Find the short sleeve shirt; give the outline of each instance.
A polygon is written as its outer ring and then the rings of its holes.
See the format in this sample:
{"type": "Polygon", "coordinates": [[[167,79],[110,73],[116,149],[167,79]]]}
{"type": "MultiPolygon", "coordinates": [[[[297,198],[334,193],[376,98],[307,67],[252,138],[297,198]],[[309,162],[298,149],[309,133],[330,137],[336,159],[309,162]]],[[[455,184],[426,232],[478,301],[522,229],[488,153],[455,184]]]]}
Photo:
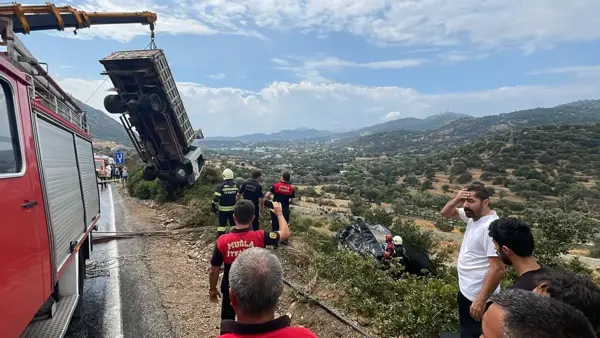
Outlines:
{"type": "MultiPolygon", "coordinates": [[[[498,257],[491,237],[489,236],[488,229],[491,222],[499,218],[495,212],[485,216],[476,221],[466,216],[463,208],[458,209],[461,219],[467,224],[462,243],[458,259],[458,266],[459,288],[461,293],[470,301],[474,301],[481,290],[486,276],[489,269],[489,257],[498,257]]],[[[500,286],[493,292],[495,293],[500,291],[500,286]]]]}

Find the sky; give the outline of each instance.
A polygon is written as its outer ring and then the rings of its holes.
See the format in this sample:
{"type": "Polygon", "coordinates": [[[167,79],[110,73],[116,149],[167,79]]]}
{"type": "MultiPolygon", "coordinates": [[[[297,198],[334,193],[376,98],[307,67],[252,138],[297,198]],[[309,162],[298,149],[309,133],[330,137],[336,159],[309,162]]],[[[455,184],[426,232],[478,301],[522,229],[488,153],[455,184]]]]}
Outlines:
{"type": "MultiPolygon", "coordinates": [[[[537,107],[549,107],[576,100],[600,98],[600,1],[596,0],[310,0],[139,0],[134,2],[122,0],[66,1],[79,10],[110,12],[150,10],[158,14],[155,33],[157,46],[164,50],[193,127],[202,128],[205,136],[233,136],[259,132],[276,132],[282,129],[309,128],[345,131],[404,117],[422,118],[447,111],[481,116],[537,107]]],[[[98,60],[117,50],[145,49],[150,40],[149,26],[129,25],[91,26],[73,35],[73,30],[36,32],[21,38],[39,61],[48,63],[50,72],[67,92],[94,107],[103,110],[103,99],[112,83],[100,74],[104,69],[98,60]]]]}

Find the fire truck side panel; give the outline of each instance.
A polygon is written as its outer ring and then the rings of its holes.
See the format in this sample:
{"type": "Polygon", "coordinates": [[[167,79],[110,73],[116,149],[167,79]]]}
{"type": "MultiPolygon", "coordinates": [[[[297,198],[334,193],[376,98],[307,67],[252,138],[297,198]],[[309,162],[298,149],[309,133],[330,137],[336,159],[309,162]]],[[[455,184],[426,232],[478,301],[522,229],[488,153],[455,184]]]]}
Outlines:
{"type": "Polygon", "coordinates": [[[85,223],[86,227],[84,231],[88,228],[100,213],[100,204],[98,188],[94,161],[92,144],[79,136],[76,136],[77,157],[79,168],[79,172],[85,208],[85,223]]]}
{"type": "Polygon", "coordinates": [[[44,262],[44,250],[48,250],[48,246],[43,201],[39,191],[32,182],[39,181],[36,163],[36,156],[29,112],[27,88],[25,84],[19,81],[24,79],[12,77],[11,71],[7,70],[4,63],[0,63],[0,216],[2,214],[0,244],[1,253],[0,262],[0,314],[0,331],[4,337],[16,337],[20,334],[19,329],[25,327],[49,294],[44,280],[43,269],[49,267],[49,262],[44,262]]]}
{"type": "Polygon", "coordinates": [[[77,163],[74,133],[52,123],[36,114],[36,122],[40,161],[42,168],[42,183],[45,187],[51,228],[54,245],[55,262],[57,271],[60,271],[72,252],[73,244],[80,240],[85,232],[85,226],[84,207],[77,163]]]}

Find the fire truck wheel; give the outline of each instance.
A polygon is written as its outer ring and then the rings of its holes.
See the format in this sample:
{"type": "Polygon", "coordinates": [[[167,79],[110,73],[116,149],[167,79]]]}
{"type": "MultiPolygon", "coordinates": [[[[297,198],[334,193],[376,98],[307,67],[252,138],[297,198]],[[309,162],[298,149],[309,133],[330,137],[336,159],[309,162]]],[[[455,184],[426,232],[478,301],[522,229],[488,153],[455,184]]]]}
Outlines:
{"type": "Polygon", "coordinates": [[[104,106],[107,111],[112,114],[121,114],[125,113],[127,107],[126,106],[121,100],[119,96],[120,95],[116,95],[112,94],[114,95],[107,95],[104,99],[104,106]]]}
{"type": "Polygon", "coordinates": [[[154,181],[157,177],[157,173],[155,169],[154,171],[154,168],[146,166],[147,167],[144,167],[142,175],[144,179],[145,180],[150,181],[154,181]]]}

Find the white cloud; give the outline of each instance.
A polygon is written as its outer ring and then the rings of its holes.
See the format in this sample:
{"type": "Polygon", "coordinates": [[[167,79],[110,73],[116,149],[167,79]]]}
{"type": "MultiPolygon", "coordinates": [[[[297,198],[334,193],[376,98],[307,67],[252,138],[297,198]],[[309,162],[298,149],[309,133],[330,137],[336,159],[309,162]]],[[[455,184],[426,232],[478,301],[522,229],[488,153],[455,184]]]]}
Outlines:
{"type": "MultiPolygon", "coordinates": [[[[600,30],[591,28],[600,25],[600,0],[581,0],[568,2],[560,0],[531,0],[527,1],[505,0],[423,0],[419,1],[397,0],[339,0],[333,1],[311,0],[209,0],[200,2],[189,0],[168,0],[160,4],[146,0],[127,2],[123,0],[85,0],[84,4],[74,5],[87,11],[136,11],[147,9],[158,13],[157,31],[161,33],[182,34],[214,34],[218,32],[264,37],[257,31],[264,28],[280,30],[296,29],[303,32],[313,32],[321,37],[329,32],[346,32],[382,43],[400,43],[443,46],[467,43],[488,47],[516,46],[530,52],[540,48],[547,48],[558,42],[569,41],[592,41],[600,38],[600,30]]],[[[126,42],[134,36],[148,34],[141,26],[125,30],[116,26],[104,26],[85,30],[80,34],[85,37],[100,36],[126,42]]]]}
{"type": "Polygon", "coordinates": [[[473,60],[484,59],[490,56],[490,53],[480,52],[472,52],[450,51],[452,52],[443,53],[439,55],[438,54],[439,58],[446,62],[451,63],[473,60]]]}
{"type": "Polygon", "coordinates": [[[225,78],[226,77],[225,74],[221,73],[218,73],[214,74],[210,74],[206,76],[208,77],[216,80],[220,80],[225,78]]]}
{"type": "MultiPolygon", "coordinates": [[[[275,82],[257,92],[228,87],[212,88],[192,83],[178,83],[179,90],[194,128],[202,128],[206,136],[245,134],[255,132],[271,132],[301,126],[330,130],[334,121],[341,122],[336,125],[336,129],[351,129],[381,122],[382,113],[390,112],[392,118],[424,117],[448,110],[480,116],[542,106],[552,106],[580,99],[598,98],[600,80],[594,78],[578,84],[550,86],[526,86],[504,87],[484,91],[441,94],[424,94],[410,88],[390,87],[369,87],[336,83],[316,83],[308,81],[297,83],[275,82]]],[[[66,78],[56,79],[66,91],[85,101],[103,81],[66,78]]],[[[92,107],[103,109],[102,100],[111,84],[108,80],[88,102],[92,107]]]]}
{"type": "Polygon", "coordinates": [[[289,61],[279,58],[272,58],[270,61],[278,65],[277,69],[290,71],[294,72],[300,80],[307,80],[316,83],[331,82],[331,80],[324,77],[318,71],[323,70],[338,71],[344,68],[388,69],[398,69],[419,66],[427,61],[419,59],[404,59],[369,62],[364,63],[340,59],[336,57],[329,57],[321,59],[310,59],[295,57],[291,57],[291,59],[300,60],[304,60],[298,65],[292,65],[289,61]]]}
{"type": "Polygon", "coordinates": [[[402,116],[400,112],[398,111],[393,111],[395,112],[390,112],[385,115],[382,119],[386,121],[390,121],[395,120],[401,117],[402,116]]]}
{"type": "Polygon", "coordinates": [[[576,66],[560,67],[543,69],[530,72],[526,73],[529,75],[554,74],[562,74],[571,75],[582,78],[589,77],[596,77],[600,76],[600,64],[595,66],[576,66]]]}
{"type": "Polygon", "coordinates": [[[303,67],[309,69],[337,69],[349,67],[356,68],[385,69],[390,69],[394,68],[397,69],[409,67],[413,67],[421,65],[424,61],[417,59],[393,60],[372,62],[362,63],[344,60],[334,57],[330,57],[320,60],[311,60],[305,61],[303,67]]]}

